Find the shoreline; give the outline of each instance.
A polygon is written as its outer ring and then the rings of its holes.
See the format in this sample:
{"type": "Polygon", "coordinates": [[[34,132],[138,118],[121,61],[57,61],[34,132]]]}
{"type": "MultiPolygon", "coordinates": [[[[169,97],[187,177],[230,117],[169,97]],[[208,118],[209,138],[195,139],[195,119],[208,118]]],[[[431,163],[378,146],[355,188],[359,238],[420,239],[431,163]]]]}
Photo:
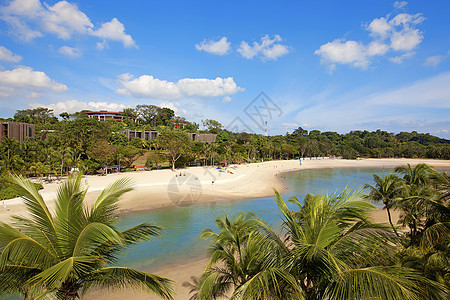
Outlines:
{"type": "MultiPolygon", "coordinates": [[[[133,183],[133,190],[121,197],[119,215],[128,215],[133,213],[151,210],[165,209],[182,205],[194,205],[198,203],[208,203],[272,196],[274,187],[282,194],[286,191],[281,179],[280,174],[302,170],[342,168],[391,168],[408,164],[415,165],[421,163],[426,163],[433,167],[442,168],[450,168],[450,160],[418,159],[370,159],[352,160],[320,158],[321,159],[303,159],[301,167],[298,160],[281,160],[239,165],[232,165],[227,168],[227,172],[221,172],[214,167],[190,167],[174,171],[168,170],[144,171],[128,173],[115,173],[104,176],[92,175],[83,176],[87,190],[86,199],[87,204],[92,205],[96,198],[105,187],[120,178],[129,177],[133,183]]],[[[6,208],[0,204],[0,219],[7,220],[14,215],[27,215],[27,209],[20,198],[4,200],[6,208]]],[[[55,199],[59,182],[44,184],[44,189],[40,191],[51,212],[55,207],[55,199]]]]}

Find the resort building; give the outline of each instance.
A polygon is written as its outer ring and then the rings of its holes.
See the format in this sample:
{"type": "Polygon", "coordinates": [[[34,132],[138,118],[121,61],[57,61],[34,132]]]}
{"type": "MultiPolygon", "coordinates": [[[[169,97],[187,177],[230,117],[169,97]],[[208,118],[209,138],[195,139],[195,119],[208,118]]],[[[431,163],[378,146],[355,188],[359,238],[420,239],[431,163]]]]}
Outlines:
{"type": "Polygon", "coordinates": [[[125,134],[129,140],[130,140],[137,137],[138,138],[145,139],[143,140],[149,141],[158,137],[159,136],[159,132],[157,131],[144,131],[128,130],[124,130],[126,131],[121,131],[121,133],[125,134]]]}
{"type": "Polygon", "coordinates": [[[103,110],[99,111],[89,111],[85,112],[89,117],[90,118],[96,118],[100,121],[113,120],[119,121],[123,121],[123,117],[121,114],[121,112],[111,112],[103,110]]]}
{"type": "Polygon", "coordinates": [[[35,124],[24,123],[20,122],[2,122],[1,124],[0,137],[0,141],[1,141],[5,138],[3,137],[13,138],[20,142],[24,141],[26,137],[33,137],[35,132],[35,124]]]}
{"type": "MultiPolygon", "coordinates": [[[[142,131],[128,130],[124,130],[126,131],[121,131],[121,133],[125,134],[129,140],[130,140],[137,137],[145,140],[148,141],[152,140],[156,138],[160,135],[158,131],[142,131]]],[[[216,134],[191,133],[186,133],[192,141],[199,142],[204,142],[208,143],[217,141],[216,140],[216,134]]]]}

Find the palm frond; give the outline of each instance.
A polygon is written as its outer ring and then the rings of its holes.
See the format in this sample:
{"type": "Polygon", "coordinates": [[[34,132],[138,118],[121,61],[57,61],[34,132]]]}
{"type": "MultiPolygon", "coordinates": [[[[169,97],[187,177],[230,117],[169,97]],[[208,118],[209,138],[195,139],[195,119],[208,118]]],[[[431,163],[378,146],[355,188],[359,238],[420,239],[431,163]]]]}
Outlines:
{"type": "Polygon", "coordinates": [[[117,203],[122,195],[132,190],[131,185],[131,178],[121,178],[106,187],[101,193],[98,197],[91,210],[89,218],[89,221],[94,222],[110,222],[112,218],[113,218],[118,207],[117,203]]]}
{"type": "Polygon", "coordinates": [[[71,256],[80,256],[92,254],[97,248],[106,243],[112,243],[121,246],[125,244],[125,242],[121,234],[109,226],[102,223],[94,222],[88,224],[81,232],[78,237],[75,243],[70,246],[74,248],[71,256]]]}
{"type": "Polygon", "coordinates": [[[353,269],[342,272],[340,277],[336,279],[335,283],[330,286],[328,292],[329,297],[333,299],[367,299],[371,298],[388,299],[444,299],[446,292],[445,287],[429,280],[425,278],[413,270],[404,268],[393,267],[373,267],[361,269],[353,269]]]}
{"type": "Polygon", "coordinates": [[[56,234],[56,230],[53,218],[41,195],[39,194],[38,190],[34,184],[22,177],[14,175],[10,177],[10,181],[13,183],[11,187],[22,198],[31,216],[34,221],[36,226],[39,226],[46,235],[49,240],[54,241],[56,234]]]}
{"type": "Polygon", "coordinates": [[[82,256],[78,257],[71,257],[60,262],[59,262],[51,267],[44,270],[38,274],[29,279],[26,283],[27,286],[35,287],[36,286],[45,286],[47,290],[54,290],[58,289],[70,278],[79,276],[84,277],[90,270],[92,265],[99,264],[97,263],[103,259],[101,257],[91,256],[82,256]]]}
{"type": "Polygon", "coordinates": [[[130,287],[140,289],[144,289],[152,292],[165,299],[173,299],[173,281],[167,278],[144,272],[138,271],[133,269],[121,267],[108,267],[106,268],[102,268],[90,273],[86,280],[86,284],[83,293],[87,292],[91,287],[121,288],[130,287]]]}
{"type": "Polygon", "coordinates": [[[272,268],[261,271],[235,290],[230,299],[230,300],[243,299],[261,299],[259,300],[268,299],[304,299],[303,293],[301,291],[294,276],[285,270],[277,268],[272,268]]]}

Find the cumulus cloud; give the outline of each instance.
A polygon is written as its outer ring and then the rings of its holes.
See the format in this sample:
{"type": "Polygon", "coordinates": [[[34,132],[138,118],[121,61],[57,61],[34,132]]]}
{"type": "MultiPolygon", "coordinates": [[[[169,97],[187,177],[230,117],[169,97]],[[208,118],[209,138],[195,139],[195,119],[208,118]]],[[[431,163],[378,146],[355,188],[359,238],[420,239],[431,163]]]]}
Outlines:
{"type": "MultiPolygon", "coordinates": [[[[423,41],[423,32],[415,27],[421,23],[426,19],[420,14],[399,13],[391,18],[391,16],[376,18],[371,21],[365,28],[373,40],[367,44],[360,41],[337,39],[331,42],[321,45],[319,49],[315,51],[315,54],[320,56],[322,63],[327,64],[330,71],[336,70],[336,64],[347,64],[357,68],[366,69],[372,62],[372,56],[384,56],[390,51],[405,53],[396,55],[388,59],[395,63],[403,63],[405,59],[410,57],[416,53],[412,51],[423,41]]],[[[407,4],[398,3],[402,7],[407,4]]]]}
{"type": "Polygon", "coordinates": [[[211,54],[223,56],[222,55],[228,54],[231,49],[231,42],[228,42],[226,37],[222,37],[221,39],[217,41],[211,40],[207,41],[206,39],[204,40],[200,43],[195,45],[195,48],[200,51],[204,51],[211,54]]]}
{"type": "Polygon", "coordinates": [[[72,4],[65,1],[61,1],[52,6],[45,4],[45,9],[41,12],[46,16],[42,20],[43,29],[48,32],[57,35],[59,38],[67,40],[75,33],[82,34],[87,32],[93,25],[88,17],[82,12],[78,8],[75,4],[72,4]]]}
{"type": "Polygon", "coordinates": [[[243,57],[247,59],[252,59],[255,57],[260,55],[263,60],[276,60],[280,57],[289,53],[290,51],[289,47],[280,43],[283,39],[279,35],[275,35],[274,38],[270,38],[267,34],[261,38],[261,43],[254,42],[251,46],[246,42],[242,41],[237,51],[243,57]]]}
{"type": "Polygon", "coordinates": [[[322,62],[330,64],[330,71],[334,70],[336,66],[336,63],[343,64],[349,64],[357,68],[366,69],[370,63],[370,57],[378,55],[384,55],[388,51],[389,47],[386,45],[381,43],[373,42],[366,46],[363,43],[355,41],[346,41],[339,39],[337,39],[332,42],[322,45],[319,49],[315,51],[315,54],[321,56],[322,62]]]}
{"type": "Polygon", "coordinates": [[[139,98],[147,98],[167,100],[191,97],[211,97],[231,95],[244,90],[243,88],[237,86],[232,77],[224,78],[217,77],[216,79],[196,78],[187,78],[181,79],[176,82],[161,80],[150,75],[143,75],[137,78],[135,78],[129,73],[119,75],[119,83],[122,88],[117,89],[115,93],[127,95],[139,98]]]}
{"type": "Polygon", "coordinates": [[[44,107],[52,109],[56,115],[65,112],[72,113],[77,112],[83,110],[99,110],[118,111],[122,110],[127,107],[122,104],[115,103],[101,102],[86,102],[75,100],[68,100],[50,104],[32,103],[28,105],[30,109],[31,108],[44,107]]]}
{"type": "Polygon", "coordinates": [[[125,47],[134,47],[136,46],[135,42],[131,36],[131,35],[125,33],[125,27],[117,18],[113,18],[110,22],[103,23],[101,27],[97,30],[91,31],[91,35],[97,36],[103,39],[104,43],[108,40],[117,41],[122,42],[125,47]]]}
{"type": "Polygon", "coordinates": [[[49,78],[44,72],[36,71],[29,67],[20,66],[20,67],[10,70],[0,72],[0,85],[6,87],[10,89],[18,88],[23,89],[36,90],[49,89],[55,92],[64,92],[68,90],[67,86],[63,84],[57,82],[49,78]]]}
{"type": "Polygon", "coordinates": [[[3,46],[0,46],[0,60],[3,61],[9,62],[16,63],[21,61],[22,57],[18,55],[11,52],[10,50],[3,46]]]}
{"type": "Polygon", "coordinates": [[[0,18],[7,23],[10,29],[10,33],[25,41],[29,41],[36,38],[44,36],[44,34],[53,34],[61,39],[68,40],[74,35],[89,35],[98,37],[102,39],[104,44],[108,40],[123,42],[124,47],[131,47],[136,45],[131,36],[125,33],[124,25],[114,18],[109,22],[101,24],[100,28],[96,29],[87,15],[78,9],[77,5],[64,0],[56,3],[52,6],[46,3],[42,4],[39,0],[13,0],[6,6],[0,8],[0,18]]]}
{"type": "Polygon", "coordinates": [[[66,56],[71,58],[75,58],[79,57],[83,54],[81,50],[67,46],[63,46],[57,51],[60,53],[66,56]]]}

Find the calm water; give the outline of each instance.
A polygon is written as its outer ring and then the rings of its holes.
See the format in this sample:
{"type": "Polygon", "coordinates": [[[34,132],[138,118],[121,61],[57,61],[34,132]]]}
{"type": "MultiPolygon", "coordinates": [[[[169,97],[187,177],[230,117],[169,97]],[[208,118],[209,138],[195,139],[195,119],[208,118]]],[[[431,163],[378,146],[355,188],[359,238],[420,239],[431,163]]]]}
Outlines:
{"type": "MultiPolygon", "coordinates": [[[[118,225],[124,229],[146,222],[162,226],[166,229],[161,236],[151,241],[134,246],[118,264],[126,265],[138,269],[151,271],[165,265],[181,263],[205,256],[208,242],[198,238],[201,232],[206,226],[216,230],[214,221],[219,216],[226,214],[233,216],[240,212],[245,212],[251,210],[259,215],[277,228],[280,224],[280,213],[272,197],[257,198],[216,203],[197,204],[193,206],[170,208],[138,213],[121,217],[118,225]]],[[[372,173],[380,175],[384,172],[389,174],[393,169],[378,169],[362,168],[358,169],[353,168],[349,169],[331,169],[296,171],[282,174],[284,184],[288,189],[283,191],[283,196],[286,200],[293,195],[301,199],[308,193],[339,193],[347,186],[352,189],[362,188],[367,183],[372,183],[372,173]]]]}

